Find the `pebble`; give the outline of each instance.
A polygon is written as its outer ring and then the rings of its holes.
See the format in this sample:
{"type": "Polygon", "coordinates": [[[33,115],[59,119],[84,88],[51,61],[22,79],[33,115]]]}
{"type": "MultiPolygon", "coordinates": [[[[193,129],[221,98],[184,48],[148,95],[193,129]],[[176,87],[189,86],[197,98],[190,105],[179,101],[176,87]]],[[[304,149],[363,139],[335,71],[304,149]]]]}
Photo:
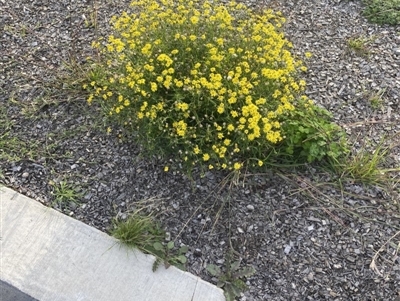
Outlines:
{"type": "Polygon", "coordinates": [[[249,212],[255,211],[253,210],[255,209],[253,205],[247,205],[246,207],[249,212]]]}
{"type": "Polygon", "coordinates": [[[202,256],[202,252],[200,248],[199,250],[198,248],[194,250],[193,255],[197,257],[201,257],[202,256]]]}

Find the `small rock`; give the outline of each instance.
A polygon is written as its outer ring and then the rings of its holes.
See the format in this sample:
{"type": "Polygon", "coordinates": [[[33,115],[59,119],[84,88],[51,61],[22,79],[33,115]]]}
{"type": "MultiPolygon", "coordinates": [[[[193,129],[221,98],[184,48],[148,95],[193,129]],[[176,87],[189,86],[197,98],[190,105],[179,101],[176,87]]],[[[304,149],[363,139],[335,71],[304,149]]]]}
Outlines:
{"type": "Polygon", "coordinates": [[[12,169],[13,172],[17,172],[21,170],[22,167],[20,166],[13,166],[12,169]]]}
{"type": "Polygon", "coordinates": [[[23,178],[28,178],[29,177],[29,173],[28,172],[24,172],[22,175],[23,178]]]}
{"type": "Polygon", "coordinates": [[[255,211],[253,210],[255,209],[253,205],[247,205],[246,207],[249,212],[255,211]]]}
{"type": "Polygon", "coordinates": [[[195,249],[193,253],[193,255],[197,257],[201,257],[202,255],[202,253],[201,249],[195,249]]]}

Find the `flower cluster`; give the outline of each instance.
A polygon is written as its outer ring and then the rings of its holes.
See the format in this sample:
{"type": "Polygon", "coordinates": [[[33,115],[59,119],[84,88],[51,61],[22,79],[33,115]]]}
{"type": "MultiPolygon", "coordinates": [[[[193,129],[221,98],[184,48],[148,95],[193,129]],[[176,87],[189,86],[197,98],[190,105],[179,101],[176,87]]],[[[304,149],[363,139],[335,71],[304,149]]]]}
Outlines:
{"type": "Polygon", "coordinates": [[[183,0],[139,0],[131,3],[133,14],[125,13],[112,20],[114,32],[105,43],[97,42],[92,46],[99,48],[106,61],[101,72],[93,73],[92,82],[84,86],[92,91],[87,102],[98,101],[106,108],[108,115],[124,125],[131,125],[133,130],[142,133],[143,140],[150,140],[163,149],[179,155],[180,159],[192,166],[200,163],[211,169],[240,169],[249,158],[254,166],[263,166],[275,146],[285,139],[282,126],[290,112],[296,110],[296,101],[305,89],[305,81],[298,79],[297,75],[300,70],[306,70],[302,63],[291,55],[292,44],[286,40],[280,28],[285,21],[281,13],[266,9],[262,14],[256,14],[244,5],[233,2],[223,4],[217,1],[183,0]]]}

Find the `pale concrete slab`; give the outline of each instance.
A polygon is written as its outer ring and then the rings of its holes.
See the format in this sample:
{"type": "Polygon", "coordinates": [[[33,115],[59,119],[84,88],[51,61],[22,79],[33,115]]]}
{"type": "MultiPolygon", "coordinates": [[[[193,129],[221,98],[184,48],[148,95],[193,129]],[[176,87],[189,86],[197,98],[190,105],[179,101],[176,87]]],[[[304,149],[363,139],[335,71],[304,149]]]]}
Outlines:
{"type": "Polygon", "coordinates": [[[43,301],[186,301],[225,301],[222,290],[189,273],[180,270],[174,267],[167,269],[161,266],[156,272],[152,272],[153,257],[120,245],[115,239],[100,231],[45,206],[8,188],[0,187],[0,280],[4,281],[36,299],[43,301]]]}

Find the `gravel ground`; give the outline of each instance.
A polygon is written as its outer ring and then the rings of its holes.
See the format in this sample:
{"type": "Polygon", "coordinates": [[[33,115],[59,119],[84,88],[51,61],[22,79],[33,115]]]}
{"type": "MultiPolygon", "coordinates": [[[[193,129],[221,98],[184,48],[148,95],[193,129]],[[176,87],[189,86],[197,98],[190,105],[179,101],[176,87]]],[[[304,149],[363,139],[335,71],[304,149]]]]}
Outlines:
{"type": "MultiPolygon", "coordinates": [[[[1,139],[10,138],[18,139],[17,157],[12,158],[12,142],[0,144],[0,180],[3,184],[103,231],[109,231],[113,218],[125,218],[134,210],[140,209],[155,213],[173,240],[189,246],[188,271],[214,283],[204,267],[209,263],[224,266],[226,252],[234,248],[233,256],[242,260],[243,265],[253,265],[258,272],[246,280],[249,288],[239,299],[246,300],[400,300],[400,219],[399,188],[385,189],[364,186],[344,180],[341,189],[330,176],[311,166],[301,171],[289,170],[269,172],[262,175],[244,175],[231,186],[222,173],[208,173],[202,178],[195,173],[192,181],[178,173],[163,173],[164,162],[158,158],[147,160],[140,156],[141,149],[132,143],[122,142],[117,133],[105,134],[96,107],[87,107],[83,96],[71,90],[60,79],[69,72],[66,63],[83,63],[88,55],[93,55],[89,44],[97,35],[107,35],[109,18],[127,8],[127,0],[100,0],[96,1],[60,0],[0,0],[0,65],[1,139]],[[57,184],[64,181],[82,193],[78,203],[54,203],[57,184]]],[[[256,8],[264,5],[282,10],[288,21],[285,30],[298,55],[310,50],[314,55],[308,62],[307,94],[319,104],[330,110],[338,123],[344,126],[353,139],[355,149],[372,146],[386,137],[400,133],[400,28],[369,24],[361,15],[360,1],[306,0],[247,1],[256,8]],[[361,36],[374,39],[368,44],[369,56],[358,55],[347,46],[347,39],[361,36]],[[369,99],[376,94],[382,94],[380,105],[375,108],[369,99]]],[[[386,167],[398,167],[400,163],[400,150],[397,145],[388,155],[386,167]]],[[[400,178],[398,173],[392,175],[393,179],[400,178]]],[[[399,138],[390,141],[399,144],[399,138]]]]}

